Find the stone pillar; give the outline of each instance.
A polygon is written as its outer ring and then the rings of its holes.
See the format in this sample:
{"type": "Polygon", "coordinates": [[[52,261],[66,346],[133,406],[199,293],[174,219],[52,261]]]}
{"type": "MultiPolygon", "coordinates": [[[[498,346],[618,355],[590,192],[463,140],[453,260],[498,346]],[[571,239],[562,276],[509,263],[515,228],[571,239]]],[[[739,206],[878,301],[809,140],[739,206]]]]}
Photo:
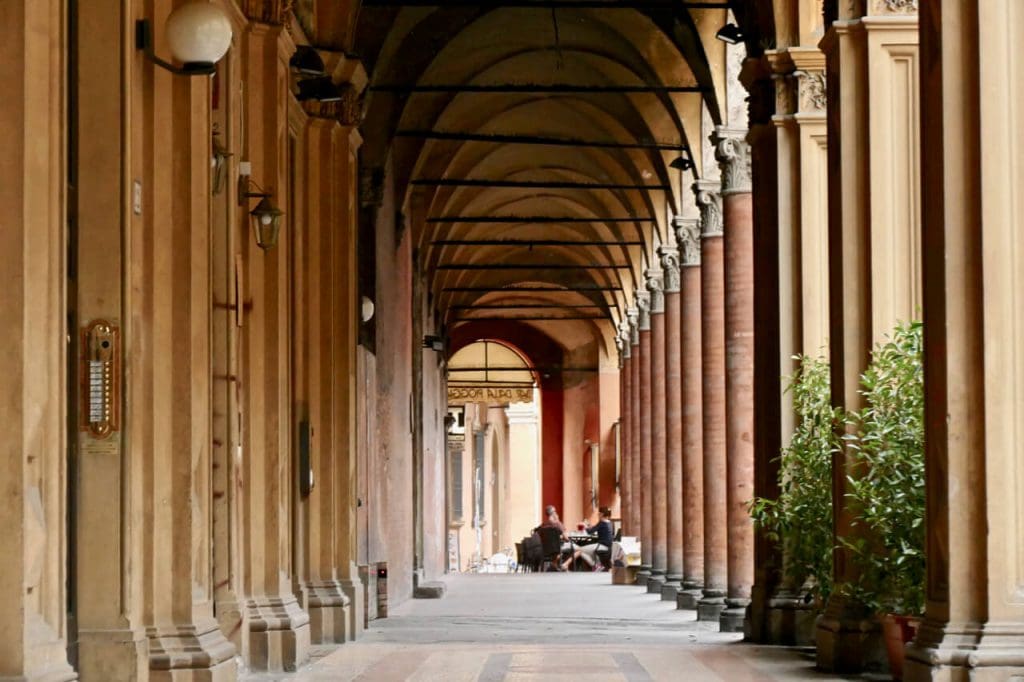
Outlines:
{"type": "MultiPolygon", "coordinates": [[[[285,28],[283,7],[277,24],[251,23],[240,40],[245,56],[248,127],[242,154],[251,162],[253,180],[275,195],[275,201],[287,213],[277,247],[263,251],[250,236],[242,242],[247,271],[245,281],[251,308],[243,330],[242,348],[244,448],[243,471],[245,490],[242,500],[244,547],[241,567],[245,596],[243,626],[243,653],[250,669],[258,671],[295,670],[307,660],[310,641],[309,618],[292,593],[291,558],[291,485],[293,429],[290,396],[290,253],[297,226],[288,204],[288,156],[281,146],[287,144],[288,60],[295,48],[285,28]]],[[[241,207],[240,222],[248,232],[248,207],[241,207]]]]}
{"type": "Polygon", "coordinates": [[[66,511],[66,373],[67,335],[78,331],[66,329],[64,164],[65,4],[56,0],[11,0],[0,4],[5,39],[0,46],[0,75],[7,86],[0,108],[0,120],[8,134],[0,167],[0,196],[7,207],[0,232],[0,267],[6,286],[0,298],[0,317],[8,337],[0,362],[5,377],[0,390],[0,422],[5,426],[0,448],[0,476],[4,489],[0,512],[5,547],[0,560],[0,679],[74,680],[77,676],[67,662],[66,511]]]}
{"type": "MultiPolygon", "coordinates": [[[[826,58],[829,183],[829,338],[833,403],[853,411],[862,407],[859,378],[868,365],[872,346],[891,332],[897,322],[913,319],[920,304],[919,132],[916,1],[872,0],[865,17],[859,4],[844,5],[820,44],[826,58]]],[[[853,672],[881,662],[885,656],[874,617],[861,605],[834,593],[817,628],[817,664],[824,671],[853,672]]],[[[847,476],[853,474],[842,451],[833,462],[833,500],[836,538],[848,538],[860,532],[845,505],[847,476]]],[[[834,570],[837,582],[853,580],[855,569],[844,550],[836,550],[834,570]]]]}
{"type": "Polygon", "coordinates": [[[652,505],[653,494],[652,485],[652,458],[653,436],[651,374],[652,367],[651,350],[651,336],[650,293],[646,291],[636,291],[636,305],[638,312],[639,354],[640,366],[639,370],[640,386],[637,403],[640,438],[640,458],[639,485],[641,501],[640,535],[641,541],[641,567],[637,575],[637,584],[646,588],[648,580],[652,574],[654,537],[653,530],[652,505]]]}
{"type": "Polygon", "coordinates": [[[661,246],[658,250],[664,279],[665,359],[664,371],[666,416],[666,486],[667,520],[666,528],[667,544],[667,572],[665,582],[661,590],[661,599],[675,603],[680,589],[683,575],[683,548],[682,406],[680,298],[680,268],[678,248],[674,244],[661,246]]]}
{"type": "Polygon", "coordinates": [[[538,483],[541,476],[537,402],[512,403],[505,411],[508,422],[508,439],[510,490],[535,489],[534,495],[513,495],[510,500],[509,516],[510,520],[510,527],[518,530],[531,528],[537,524],[537,517],[542,505],[538,483]]]}
{"type": "Polygon", "coordinates": [[[721,614],[720,625],[722,631],[741,632],[753,582],[753,526],[747,507],[753,494],[753,447],[754,291],[753,232],[750,165],[750,148],[746,141],[746,130],[718,127],[713,137],[717,159],[722,169],[724,306],[725,317],[726,445],[728,581],[727,609],[721,614]]]}
{"type": "Polygon", "coordinates": [[[702,397],[704,538],[704,582],[698,606],[698,620],[718,622],[725,605],[727,582],[727,486],[726,478],[725,341],[722,211],[719,181],[699,180],[693,185],[701,213],[701,299],[702,397]]]}
{"type": "Polygon", "coordinates": [[[633,492],[633,499],[630,511],[630,534],[638,538],[642,537],[642,509],[643,487],[640,477],[642,462],[640,411],[640,370],[641,364],[639,340],[639,310],[635,308],[627,308],[627,316],[631,354],[630,370],[631,374],[630,412],[631,488],[633,492]]]}
{"type": "Polygon", "coordinates": [[[665,366],[665,327],[663,275],[659,267],[646,270],[646,285],[650,294],[651,326],[651,399],[649,405],[651,417],[651,475],[650,480],[652,533],[652,574],[647,586],[649,592],[660,594],[667,570],[667,491],[666,468],[666,389],[665,366]]]}
{"type": "Polygon", "coordinates": [[[631,344],[628,323],[624,319],[620,325],[617,339],[620,361],[620,425],[619,430],[620,466],[619,477],[620,499],[620,526],[625,536],[633,532],[630,515],[633,504],[633,492],[630,474],[633,454],[631,448],[631,393],[632,387],[631,378],[631,344]]]}
{"type": "Polygon", "coordinates": [[[1024,341],[1019,283],[1024,265],[1019,246],[1021,216],[1014,173],[1024,155],[1019,130],[1024,121],[1018,106],[1024,88],[1012,76],[1022,61],[1012,36],[1024,27],[1024,17],[1014,1],[987,2],[942,0],[921,5],[921,108],[936,114],[922,119],[922,187],[928,199],[923,205],[925,420],[927,432],[927,574],[926,613],[916,639],[908,648],[903,678],[910,681],[971,679],[987,681],[1024,679],[1024,541],[1019,530],[1024,524],[1024,486],[1020,475],[1024,452],[1017,432],[1022,419],[1020,359],[1024,341]]]}
{"type": "Polygon", "coordinates": [[[705,565],[704,517],[702,372],[701,257],[700,219],[677,218],[674,223],[681,264],[680,280],[681,370],[681,433],[683,524],[683,575],[681,589],[677,597],[677,607],[695,610],[702,595],[705,565]]]}

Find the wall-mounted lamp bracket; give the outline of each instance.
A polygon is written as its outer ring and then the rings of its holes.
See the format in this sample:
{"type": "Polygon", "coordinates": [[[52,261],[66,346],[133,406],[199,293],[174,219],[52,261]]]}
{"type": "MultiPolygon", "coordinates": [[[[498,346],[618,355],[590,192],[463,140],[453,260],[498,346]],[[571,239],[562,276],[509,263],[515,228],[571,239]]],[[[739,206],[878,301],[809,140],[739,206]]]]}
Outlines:
{"type": "Polygon", "coordinates": [[[152,25],[148,19],[138,19],[136,23],[136,49],[143,50],[145,55],[148,60],[166,70],[176,74],[189,76],[212,75],[217,70],[214,62],[193,62],[185,63],[179,67],[156,56],[153,45],[152,32],[152,25]]]}

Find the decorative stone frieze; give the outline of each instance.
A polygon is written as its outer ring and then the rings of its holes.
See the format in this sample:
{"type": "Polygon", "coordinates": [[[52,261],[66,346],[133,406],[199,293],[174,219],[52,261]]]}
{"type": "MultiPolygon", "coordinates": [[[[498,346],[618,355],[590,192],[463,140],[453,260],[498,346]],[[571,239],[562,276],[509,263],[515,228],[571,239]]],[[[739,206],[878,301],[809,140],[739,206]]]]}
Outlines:
{"type": "Polygon", "coordinates": [[[876,15],[881,14],[897,14],[912,15],[918,13],[918,0],[873,0],[872,5],[872,14],[876,15]]]}
{"type": "Polygon", "coordinates": [[[692,187],[696,197],[696,202],[701,213],[700,223],[701,227],[701,237],[714,237],[723,235],[721,196],[721,186],[718,181],[702,179],[695,182],[692,187]]]}
{"type": "Polygon", "coordinates": [[[315,100],[307,100],[302,102],[303,110],[312,117],[336,120],[344,127],[356,127],[362,123],[364,112],[364,99],[353,85],[346,85],[339,101],[322,102],[315,100]]]}
{"type": "Polygon", "coordinates": [[[649,291],[637,290],[635,294],[635,302],[638,313],[637,324],[638,331],[649,331],[651,328],[651,295],[649,291]]]}
{"type": "Polygon", "coordinates": [[[635,307],[628,307],[626,313],[627,323],[629,330],[630,346],[637,346],[639,343],[639,310],[635,307]]]}
{"type": "Polygon", "coordinates": [[[658,253],[660,260],[664,283],[664,293],[674,293],[680,291],[680,264],[679,251],[677,247],[673,245],[663,245],[658,248],[658,253]]]}
{"type": "Polygon", "coordinates": [[[645,285],[650,295],[650,313],[655,314],[660,314],[664,312],[664,274],[659,268],[649,268],[645,270],[645,285]]]}
{"type": "Polygon", "coordinates": [[[752,191],[750,147],[746,140],[747,131],[743,129],[717,127],[711,139],[715,147],[715,156],[720,166],[722,179],[721,186],[721,191],[723,195],[734,193],[747,193],[752,191]]]}
{"type": "Polygon", "coordinates": [[[680,254],[681,266],[689,266],[700,265],[700,232],[701,220],[697,218],[675,217],[673,221],[673,227],[680,254]]]}
{"type": "Polygon", "coordinates": [[[800,113],[811,112],[822,112],[826,110],[827,104],[827,90],[825,74],[823,70],[799,70],[793,73],[797,77],[799,97],[799,109],[800,113]]]}
{"type": "Polygon", "coordinates": [[[261,23],[275,25],[283,25],[288,23],[294,0],[241,0],[241,9],[249,19],[261,23]]]}

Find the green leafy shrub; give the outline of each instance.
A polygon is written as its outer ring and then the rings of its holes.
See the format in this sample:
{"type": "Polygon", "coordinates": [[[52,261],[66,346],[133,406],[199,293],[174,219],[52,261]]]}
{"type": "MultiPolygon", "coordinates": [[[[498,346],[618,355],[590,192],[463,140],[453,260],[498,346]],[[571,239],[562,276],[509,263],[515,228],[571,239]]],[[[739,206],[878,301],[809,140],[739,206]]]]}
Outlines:
{"type": "Polygon", "coordinates": [[[835,428],[840,412],[831,406],[829,364],[825,359],[798,355],[799,367],[789,381],[788,391],[792,396],[795,415],[795,428],[788,446],[782,450],[779,459],[779,495],[777,499],[755,498],[751,504],[751,515],[770,540],[785,545],[787,558],[785,567],[786,577],[797,587],[806,585],[810,591],[809,596],[820,604],[828,598],[832,588],[833,529],[831,471],[832,457],[837,445],[835,428]]]}
{"type": "Polygon", "coordinates": [[[869,368],[862,377],[861,390],[866,405],[860,412],[848,415],[853,427],[844,438],[850,465],[847,475],[847,505],[854,518],[852,537],[842,539],[858,569],[858,581],[843,588],[877,612],[917,615],[923,611],[925,582],[925,483],[922,327],[919,322],[897,327],[889,342],[875,348],[869,368]]]}

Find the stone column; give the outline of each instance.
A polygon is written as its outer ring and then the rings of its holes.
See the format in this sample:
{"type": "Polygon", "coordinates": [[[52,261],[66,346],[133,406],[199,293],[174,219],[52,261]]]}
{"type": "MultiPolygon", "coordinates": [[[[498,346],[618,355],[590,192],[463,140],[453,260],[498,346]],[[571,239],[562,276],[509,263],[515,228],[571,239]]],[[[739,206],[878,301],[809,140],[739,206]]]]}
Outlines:
{"type": "Polygon", "coordinates": [[[620,499],[620,526],[625,536],[633,532],[630,515],[633,504],[633,492],[630,473],[633,455],[631,449],[631,393],[632,387],[631,378],[631,344],[628,324],[624,319],[620,325],[617,339],[620,361],[620,425],[619,430],[620,466],[619,477],[620,499]]]}
{"type": "Polygon", "coordinates": [[[1019,282],[1024,266],[1019,246],[1021,213],[1014,178],[1024,153],[1018,130],[1024,122],[1017,106],[1024,91],[1013,75],[1022,61],[1012,36],[1024,27],[1017,3],[942,0],[921,5],[921,109],[938,113],[922,119],[922,187],[928,199],[923,205],[925,420],[927,432],[927,572],[926,613],[915,641],[908,646],[904,674],[905,680],[1024,680],[1024,541],[1019,530],[1024,524],[1024,487],[1020,474],[1024,454],[1018,432],[1022,417],[1020,361],[1024,340],[1019,282]]]}
{"type": "Polygon", "coordinates": [[[652,533],[652,574],[647,586],[649,592],[660,594],[667,570],[667,492],[666,469],[666,389],[665,366],[665,327],[663,277],[662,271],[657,267],[646,270],[646,286],[650,293],[651,309],[651,399],[650,403],[651,423],[651,476],[650,480],[652,533]]]}
{"type": "Polygon", "coordinates": [[[721,614],[720,625],[722,631],[741,632],[753,582],[753,526],[747,508],[753,493],[753,449],[754,291],[753,232],[750,163],[750,148],[746,141],[746,130],[718,127],[712,139],[722,174],[723,227],[724,231],[723,248],[726,378],[726,445],[728,581],[727,609],[721,614]]]}
{"type": "Polygon", "coordinates": [[[240,226],[249,233],[242,243],[247,270],[245,280],[251,308],[243,330],[242,351],[243,395],[243,475],[245,490],[241,500],[244,542],[242,565],[244,592],[243,653],[251,670],[281,671],[298,669],[307,659],[310,640],[309,616],[299,605],[292,591],[291,558],[291,476],[285,472],[292,472],[292,413],[289,399],[290,367],[290,252],[296,229],[288,204],[288,156],[281,146],[287,144],[288,60],[295,48],[284,26],[284,8],[274,24],[251,23],[240,40],[245,56],[246,105],[248,110],[246,144],[241,152],[251,163],[253,178],[266,190],[275,192],[275,201],[287,213],[277,247],[264,251],[255,244],[248,225],[247,207],[240,208],[240,226]]]}
{"type": "Polygon", "coordinates": [[[630,370],[631,374],[630,411],[630,439],[631,461],[630,476],[633,499],[630,511],[630,534],[638,538],[642,537],[642,510],[643,486],[640,477],[642,462],[640,411],[640,370],[641,364],[639,340],[639,310],[635,308],[627,308],[627,316],[631,353],[630,370]]]}
{"type": "Polygon", "coordinates": [[[636,291],[636,305],[638,312],[639,353],[640,366],[639,370],[640,388],[637,401],[640,438],[640,458],[639,485],[641,501],[640,537],[641,541],[641,567],[637,575],[637,584],[646,588],[647,583],[652,574],[654,537],[653,530],[652,505],[653,496],[652,483],[652,458],[653,436],[651,372],[652,368],[651,347],[651,336],[650,293],[646,291],[636,291]]]}
{"type": "MultiPolygon", "coordinates": [[[[0,446],[0,468],[4,491],[0,509],[5,549],[0,557],[0,678],[14,680],[74,680],[77,676],[67,662],[66,509],[66,387],[67,335],[78,332],[66,328],[65,273],[66,228],[63,186],[66,178],[64,162],[65,4],[56,0],[10,0],[0,4],[5,39],[0,46],[0,75],[7,87],[0,105],[0,120],[8,134],[0,167],[0,195],[6,208],[0,233],[0,267],[6,286],[0,298],[0,319],[8,336],[0,360],[5,379],[0,387],[0,422],[5,426],[0,446]]],[[[116,454],[96,457],[120,463],[116,454]]],[[[130,635],[125,648],[132,648],[130,635]]]]}
{"type": "Polygon", "coordinates": [[[691,218],[677,218],[674,223],[681,264],[680,280],[681,370],[682,465],[683,533],[683,570],[682,587],[677,597],[677,607],[694,610],[702,594],[705,567],[704,520],[703,439],[701,309],[701,295],[700,220],[691,218]]]}
{"type": "Polygon", "coordinates": [[[725,334],[722,212],[719,181],[699,180],[693,185],[701,213],[701,307],[703,482],[704,524],[704,582],[698,607],[698,620],[718,622],[725,605],[727,582],[727,520],[725,367],[725,334]]]}
{"type": "MultiPolygon", "coordinates": [[[[820,45],[826,57],[829,177],[829,315],[832,401],[852,411],[862,407],[859,378],[868,365],[873,344],[882,341],[898,322],[915,318],[920,304],[919,132],[916,1],[871,0],[865,16],[859,3],[843,5],[820,45]]],[[[834,593],[817,627],[817,666],[826,671],[853,672],[878,663],[885,657],[875,618],[864,606],[834,593]]],[[[854,524],[845,503],[847,476],[853,474],[842,451],[833,465],[833,501],[836,538],[849,538],[864,531],[854,524]]],[[[835,552],[834,572],[837,582],[853,580],[855,569],[842,549],[835,552]]]]}
{"type": "Polygon", "coordinates": [[[661,590],[661,599],[675,603],[681,586],[683,574],[683,542],[682,409],[680,297],[680,269],[678,248],[673,244],[661,246],[658,250],[664,279],[665,361],[666,453],[667,551],[667,569],[666,580],[661,590]]]}

